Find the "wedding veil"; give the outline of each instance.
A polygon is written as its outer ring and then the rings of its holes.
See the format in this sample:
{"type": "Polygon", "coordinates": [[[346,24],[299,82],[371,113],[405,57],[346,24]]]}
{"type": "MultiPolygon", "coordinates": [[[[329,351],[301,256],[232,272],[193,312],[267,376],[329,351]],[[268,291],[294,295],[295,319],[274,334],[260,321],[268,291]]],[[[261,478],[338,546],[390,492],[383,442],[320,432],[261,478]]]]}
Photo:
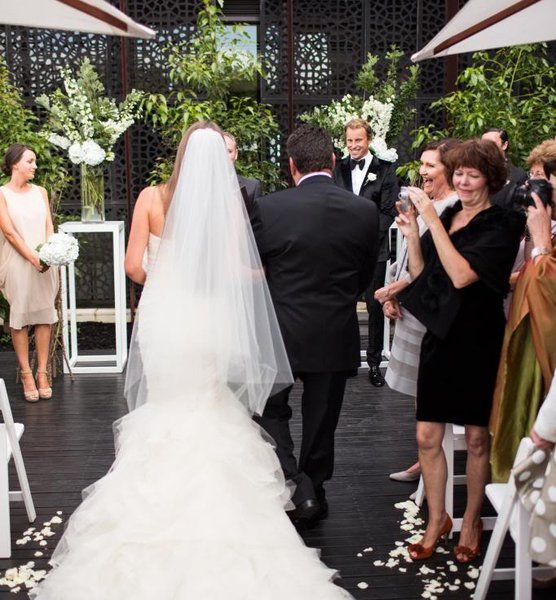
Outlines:
{"type": "Polygon", "coordinates": [[[190,401],[221,385],[226,385],[252,413],[261,414],[269,395],[292,383],[292,376],[273,306],[233,166],[227,154],[221,133],[209,128],[195,130],[189,138],[181,165],[179,176],[167,215],[158,254],[149,272],[140,302],[131,341],[126,380],[126,397],[130,411],[147,402],[190,401]]]}

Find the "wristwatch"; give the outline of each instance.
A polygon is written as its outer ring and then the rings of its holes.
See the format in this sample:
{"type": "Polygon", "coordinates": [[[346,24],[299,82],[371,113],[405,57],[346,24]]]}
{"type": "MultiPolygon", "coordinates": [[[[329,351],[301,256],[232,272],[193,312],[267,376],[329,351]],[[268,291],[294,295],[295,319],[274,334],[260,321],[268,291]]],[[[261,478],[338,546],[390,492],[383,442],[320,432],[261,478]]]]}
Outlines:
{"type": "Polygon", "coordinates": [[[534,247],[531,251],[531,259],[534,259],[542,255],[546,255],[550,254],[550,250],[548,248],[544,247],[534,247]]]}

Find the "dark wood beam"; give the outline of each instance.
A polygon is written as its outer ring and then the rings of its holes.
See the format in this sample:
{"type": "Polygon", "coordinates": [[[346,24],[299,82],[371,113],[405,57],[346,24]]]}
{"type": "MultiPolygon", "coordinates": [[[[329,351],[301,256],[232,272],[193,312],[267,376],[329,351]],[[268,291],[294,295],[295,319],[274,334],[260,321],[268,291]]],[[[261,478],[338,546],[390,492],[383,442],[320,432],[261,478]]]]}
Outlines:
{"type": "Polygon", "coordinates": [[[295,75],[294,71],[295,67],[295,48],[293,19],[294,15],[294,0],[286,0],[287,37],[287,99],[288,105],[287,109],[288,119],[288,135],[294,130],[294,97],[295,75]]]}
{"type": "MultiPolygon", "coordinates": [[[[455,91],[457,78],[459,69],[459,60],[457,55],[451,55],[446,58],[446,69],[445,88],[445,92],[448,93],[455,91]]],[[[451,20],[456,15],[459,10],[459,0],[447,0],[446,7],[446,11],[447,21],[451,20]]]]}
{"type": "Polygon", "coordinates": [[[87,14],[97,19],[126,32],[128,31],[128,26],[125,22],[101,9],[92,6],[80,0],[57,0],[57,1],[74,9],[87,14]]]}
{"type": "MultiPolygon", "coordinates": [[[[132,162],[131,135],[128,128],[124,134],[124,156],[125,186],[127,214],[126,220],[129,231],[131,224],[133,208],[132,205],[132,177],[131,166],[132,162]]],[[[125,98],[129,91],[129,41],[124,36],[121,40],[121,65],[120,70],[122,97],[125,98]]],[[[133,281],[130,280],[129,289],[129,305],[132,317],[134,320],[136,305],[136,287],[133,281]]],[[[127,14],[127,0],[119,0],[119,10],[127,14]]]]}
{"type": "MultiPolygon", "coordinates": [[[[510,16],[516,14],[540,1],[541,0],[521,0],[515,4],[495,14],[484,20],[449,38],[437,46],[433,50],[433,54],[437,54],[442,51],[478,33],[510,16]]],[[[448,0],[449,5],[451,0],[448,0]]]]}

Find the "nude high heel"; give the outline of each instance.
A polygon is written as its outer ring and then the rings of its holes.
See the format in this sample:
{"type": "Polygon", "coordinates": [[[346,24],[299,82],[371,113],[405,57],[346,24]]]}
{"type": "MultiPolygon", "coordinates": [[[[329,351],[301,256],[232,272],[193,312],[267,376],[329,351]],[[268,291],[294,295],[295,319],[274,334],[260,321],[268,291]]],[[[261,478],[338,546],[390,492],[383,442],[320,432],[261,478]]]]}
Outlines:
{"type": "MultiPolygon", "coordinates": [[[[24,398],[27,402],[37,402],[39,399],[39,393],[36,388],[31,391],[27,391],[23,390],[24,398]]],[[[20,370],[20,377],[23,386],[23,377],[27,376],[31,376],[32,380],[32,371],[30,370],[26,371],[20,370]]],[[[34,379],[33,382],[34,384],[34,379]]]]}
{"type": "MultiPolygon", "coordinates": [[[[38,395],[40,399],[51,399],[52,397],[52,388],[50,387],[42,388],[38,387],[38,377],[37,380],[38,395]]],[[[37,370],[37,375],[39,374],[43,374],[47,376],[48,378],[48,374],[47,371],[41,370],[37,370]]]]}

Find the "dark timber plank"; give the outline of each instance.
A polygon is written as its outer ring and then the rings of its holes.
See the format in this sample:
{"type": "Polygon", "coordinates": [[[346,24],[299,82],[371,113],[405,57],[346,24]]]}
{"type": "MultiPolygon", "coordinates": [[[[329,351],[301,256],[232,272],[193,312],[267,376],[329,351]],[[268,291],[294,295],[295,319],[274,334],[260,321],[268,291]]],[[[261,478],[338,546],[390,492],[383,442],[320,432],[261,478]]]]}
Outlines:
{"type": "MultiPolygon", "coordinates": [[[[388,554],[404,536],[398,526],[403,513],[393,507],[396,502],[405,501],[415,485],[391,482],[386,475],[410,464],[415,457],[413,401],[386,388],[376,389],[369,385],[365,371],[361,370],[358,376],[348,381],[345,402],[337,434],[337,460],[335,477],[327,486],[331,515],[316,528],[303,534],[306,544],[322,548],[322,558],[328,565],[340,570],[342,578],[339,582],[359,600],[419,599],[424,589],[418,570],[421,565],[407,564],[407,572],[373,566],[373,560],[388,560],[388,554]],[[369,585],[365,590],[358,587],[362,581],[369,585]],[[372,546],[373,552],[362,552],[372,546]]],[[[23,402],[19,386],[14,382],[15,362],[13,352],[0,353],[0,376],[5,378],[15,419],[27,427],[22,440],[22,449],[38,514],[37,525],[47,521],[60,509],[66,519],[80,502],[82,489],[106,473],[113,459],[112,423],[125,413],[122,375],[79,375],[72,383],[68,377],[60,377],[54,382],[54,400],[33,405],[23,402]]],[[[33,544],[16,547],[15,542],[28,527],[23,504],[13,504],[11,510],[13,558],[0,560],[0,572],[34,559],[37,568],[45,568],[63,526],[56,527],[58,534],[49,540],[46,549],[33,544]],[[34,552],[41,549],[45,557],[35,558],[34,552]]],[[[513,598],[513,582],[495,582],[488,597],[494,599],[513,598]]],[[[293,426],[295,440],[299,440],[300,427],[298,405],[300,391],[297,385],[292,396],[295,413],[293,426]]],[[[470,597],[471,592],[462,587],[458,592],[445,592],[440,598],[458,600],[470,597]]],[[[25,593],[12,594],[5,588],[0,588],[0,600],[26,598],[25,593]]],[[[447,555],[439,555],[426,563],[430,566],[440,566],[452,558],[447,555]]],[[[502,560],[509,565],[512,557],[512,546],[508,542],[504,548],[502,560]]],[[[534,600],[543,600],[553,597],[549,591],[535,591],[534,600]]],[[[455,508],[461,515],[465,494],[459,492],[455,508]]],[[[11,480],[15,485],[15,476],[11,471],[11,480]]]]}

